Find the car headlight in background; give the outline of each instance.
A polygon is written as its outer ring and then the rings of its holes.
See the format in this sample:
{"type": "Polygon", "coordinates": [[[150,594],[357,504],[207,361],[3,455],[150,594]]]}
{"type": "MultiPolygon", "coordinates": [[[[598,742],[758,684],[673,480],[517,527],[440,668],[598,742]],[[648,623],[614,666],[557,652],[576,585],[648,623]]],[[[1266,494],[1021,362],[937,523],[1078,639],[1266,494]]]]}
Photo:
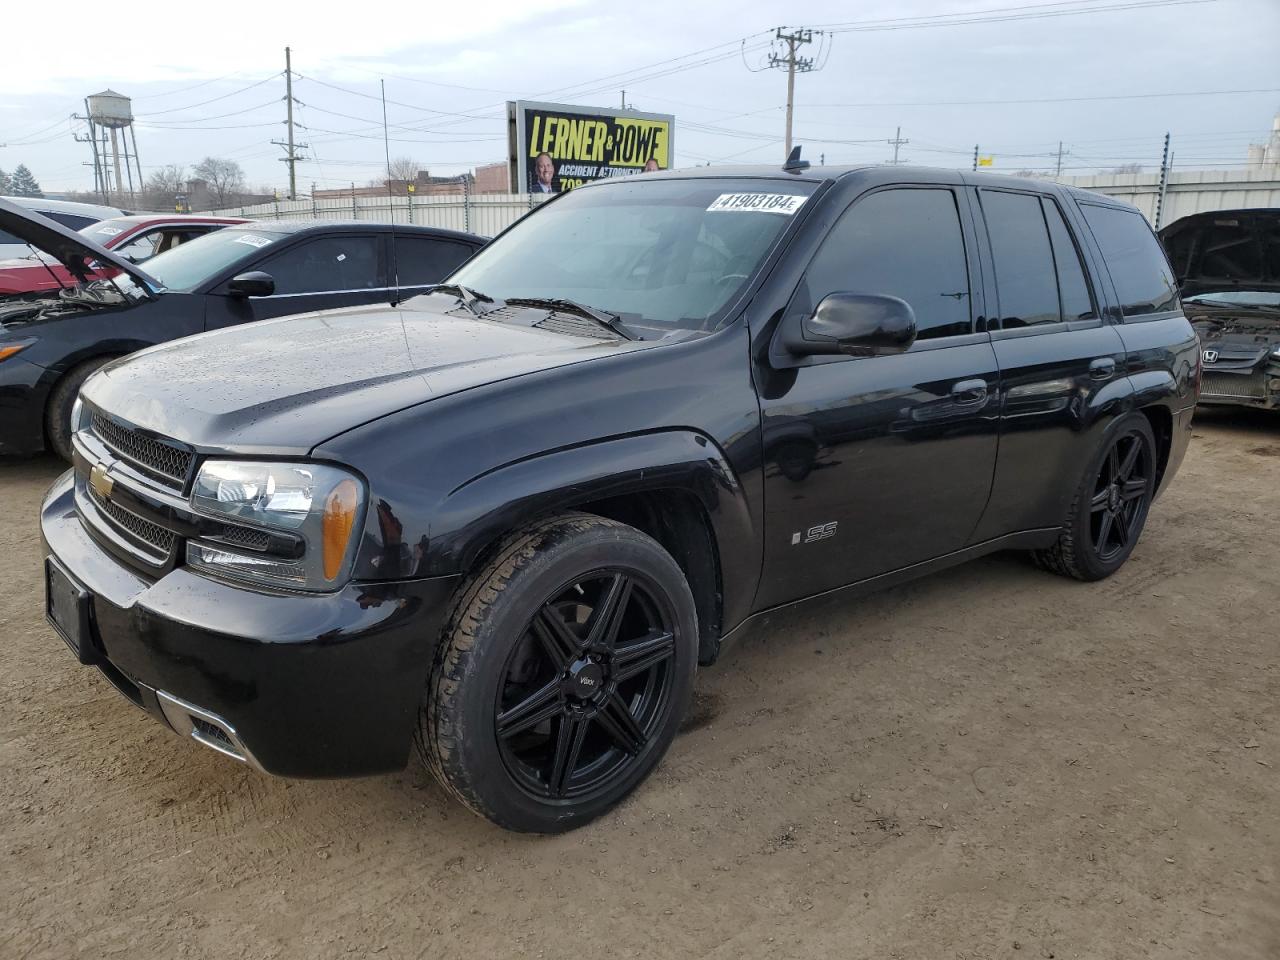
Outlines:
{"type": "Polygon", "coordinates": [[[70,419],[71,431],[73,434],[78,432],[83,429],[88,425],[85,421],[85,407],[82,398],[77,394],[72,407],[70,419]]]}
{"type": "Polygon", "coordinates": [[[358,537],[356,533],[365,501],[364,482],[348,471],[326,464],[212,460],[202,465],[191,492],[191,505],[196,512],[264,532],[285,534],[284,541],[301,547],[293,557],[241,548],[233,543],[213,543],[196,539],[187,543],[187,563],[194,568],[236,579],[299,590],[318,591],[338,589],[349,575],[358,537]]]}

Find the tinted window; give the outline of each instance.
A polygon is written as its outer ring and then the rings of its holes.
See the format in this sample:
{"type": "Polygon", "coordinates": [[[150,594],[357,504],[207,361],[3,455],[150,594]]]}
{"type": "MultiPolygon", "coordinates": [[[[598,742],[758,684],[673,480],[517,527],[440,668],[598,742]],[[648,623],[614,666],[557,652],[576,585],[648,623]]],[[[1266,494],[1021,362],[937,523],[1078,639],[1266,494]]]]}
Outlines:
{"type": "Polygon", "coordinates": [[[36,210],[38,212],[72,230],[78,230],[98,222],[96,218],[58,212],[36,210]]]}
{"type": "Polygon", "coordinates": [[[274,278],[276,294],[289,294],[370,289],[383,286],[379,266],[380,238],[373,236],[345,236],[341,237],[322,237],[305,241],[270,258],[255,268],[269,273],[274,278]]]}
{"type": "Polygon", "coordinates": [[[395,236],[397,277],[401,285],[419,285],[440,282],[473,254],[474,248],[469,245],[451,241],[416,237],[395,236]]]}
{"type": "Polygon", "coordinates": [[[823,243],[808,270],[797,300],[793,308],[811,311],[828,293],[843,292],[897,296],[911,305],[915,313],[920,339],[971,332],[967,263],[961,225],[953,193],[946,189],[895,189],[877,192],[859,201],[844,214],[823,243]]]}
{"type": "Polygon", "coordinates": [[[1043,208],[1049,230],[1057,272],[1063,320],[1082,320],[1096,317],[1085,272],[1078,251],[1057,204],[1048,198],[1042,198],[1043,208]]]}
{"type": "Polygon", "coordinates": [[[1081,208],[1105,260],[1125,317],[1175,310],[1178,305],[1176,286],[1162,249],[1146,222],[1138,212],[1084,203],[1081,208]]]}
{"type": "Polygon", "coordinates": [[[991,245],[998,292],[1001,328],[1013,328],[1060,321],[1061,317],[1053,255],[1044,216],[1038,196],[983,190],[980,195],[991,245]]]}

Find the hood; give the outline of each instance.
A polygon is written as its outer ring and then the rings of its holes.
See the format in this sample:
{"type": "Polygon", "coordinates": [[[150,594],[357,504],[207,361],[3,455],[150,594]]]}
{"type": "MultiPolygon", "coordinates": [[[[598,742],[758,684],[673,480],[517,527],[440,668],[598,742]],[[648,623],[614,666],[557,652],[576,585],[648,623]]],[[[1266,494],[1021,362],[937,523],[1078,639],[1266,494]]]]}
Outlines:
{"type": "Polygon", "coordinates": [[[1280,209],[1250,209],[1200,213],[1179,219],[1159,232],[1159,236],[1171,261],[1183,296],[1237,290],[1280,292],[1280,209]]]}
{"type": "Polygon", "coordinates": [[[111,266],[129,275],[145,290],[154,291],[161,289],[160,284],[135,265],[83,236],[44,216],[0,198],[0,228],[52,257],[68,269],[79,280],[92,278],[93,272],[87,265],[90,260],[111,266]]]}
{"type": "MultiPolygon", "coordinates": [[[[129,422],[210,452],[226,451],[303,456],[321,442],[368,421],[421,402],[530,373],[654,346],[654,341],[607,340],[567,335],[512,322],[476,319],[444,295],[419,296],[400,305],[332,310],[237,326],[154,347],[110,365],[86,384],[82,395],[91,404],[129,422]]],[[[546,316],[545,311],[520,310],[534,322],[546,316]]]]}

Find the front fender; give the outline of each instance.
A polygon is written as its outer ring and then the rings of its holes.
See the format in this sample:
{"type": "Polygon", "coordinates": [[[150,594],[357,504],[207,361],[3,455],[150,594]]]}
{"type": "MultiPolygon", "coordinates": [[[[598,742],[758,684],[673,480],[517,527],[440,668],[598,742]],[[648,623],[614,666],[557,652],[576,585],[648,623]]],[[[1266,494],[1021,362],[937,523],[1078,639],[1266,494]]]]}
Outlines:
{"type": "Polygon", "coordinates": [[[675,489],[694,495],[710,521],[718,557],[731,568],[723,578],[725,623],[734,623],[746,616],[760,567],[760,538],[755,534],[744,490],[723,452],[704,435],[688,430],[665,430],[597,441],[511,463],[481,475],[450,492],[434,510],[423,576],[448,575],[469,570],[484,550],[508,532],[528,523],[533,517],[574,509],[596,500],[675,489]]]}

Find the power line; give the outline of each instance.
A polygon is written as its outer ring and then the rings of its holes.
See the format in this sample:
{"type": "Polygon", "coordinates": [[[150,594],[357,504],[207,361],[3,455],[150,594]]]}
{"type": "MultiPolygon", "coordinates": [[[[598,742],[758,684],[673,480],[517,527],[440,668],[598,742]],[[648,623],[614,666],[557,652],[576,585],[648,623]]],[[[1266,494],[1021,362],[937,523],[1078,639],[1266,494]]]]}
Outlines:
{"type": "Polygon", "coordinates": [[[279,71],[255,82],[222,95],[199,102],[152,112],[148,114],[136,114],[134,119],[148,118],[181,111],[192,109],[223,100],[263,85],[281,76],[279,71]]]}
{"type": "Polygon", "coordinates": [[[1037,10],[1034,6],[1061,6],[1057,4],[1036,5],[1024,8],[1026,12],[995,16],[986,16],[980,11],[973,15],[963,14],[940,15],[935,21],[918,18],[919,22],[900,23],[892,20],[885,21],[851,22],[844,24],[819,25],[820,28],[832,33],[879,32],[991,23],[1010,22],[1055,18],[1101,13],[1219,2],[1217,0],[1128,0],[1104,6],[1091,6],[1062,10],[1037,10]]]}
{"type": "Polygon", "coordinates": [[[1241,95],[1280,92],[1280,87],[1244,89],[1146,93],[1136,94],[1114,94],[1090,96],[946,101],[884,101],[853,103],[828,103],[808,104],[807,108],[931,107],[948,106],[1000,105],[1105,101],[1114,100],[1169,98],[1176,97],[1241,95]]]}

